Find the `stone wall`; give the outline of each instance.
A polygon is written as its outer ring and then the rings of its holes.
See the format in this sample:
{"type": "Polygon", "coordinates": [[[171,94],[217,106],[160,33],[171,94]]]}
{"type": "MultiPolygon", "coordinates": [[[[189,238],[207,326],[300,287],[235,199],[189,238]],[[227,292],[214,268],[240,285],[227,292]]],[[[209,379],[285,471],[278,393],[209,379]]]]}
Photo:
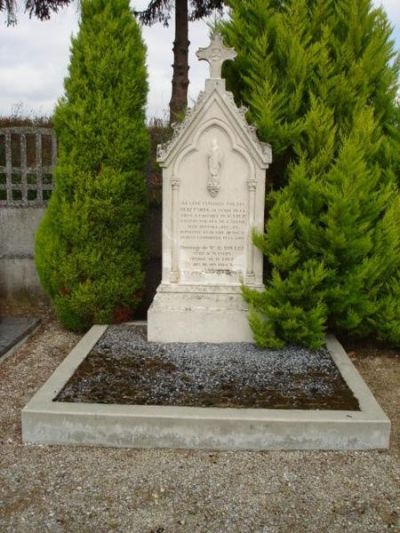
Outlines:
{"type": "Polygon", "coordinates": [[[34,236],[40,221],[45,211],[45,207],[0,207],[0,297],[9,300],[38,301],[46,298],[40,286],[33,259],[34,241],[34,236]]]}
{"type": "MultiPolygon", "coordinates": [[[[45,212],[45,207],[2,207],[0,209],[0,299],[33,303],[47,299],[40,285],[34,262],[34,237],[41,219],[45,212]]],[[[143,303],[138,313],[144,317],[161,279],[161,209],[159,205],[151,205],[145,226],[149,253],[146,271],[146,288],[143,303]]]]}
{"type": "Polygon", "coordinates": [[[13,125],[8,127],[0,127],[0,298],[9,300],[36,301],[45,299],[36,271],[33,260],[34,236],[45,210],[53,188],[53,170],[56,160],[57,146],[55,134],[51,127],[31,126],[17,126],[13,125]]]}

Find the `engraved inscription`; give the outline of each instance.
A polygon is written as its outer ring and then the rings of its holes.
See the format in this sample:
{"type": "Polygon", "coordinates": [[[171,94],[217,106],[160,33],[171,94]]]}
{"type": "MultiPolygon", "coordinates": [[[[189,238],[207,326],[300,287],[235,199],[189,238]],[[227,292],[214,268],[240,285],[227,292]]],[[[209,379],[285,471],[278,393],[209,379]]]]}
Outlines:
{"type": "Polygon", "coordinates": [[[240,264],[240,258],[244,255],[245,251],[247,220],[247,212],[246,203],[242,201],[185,200],[181,202],[179,215],[180,221],[180,247],[183,253],[184,259],[183,269],[190,271],[200,271],[206,273],[230,274],[234,271],[243,270],[244,266],[240,264]]]}

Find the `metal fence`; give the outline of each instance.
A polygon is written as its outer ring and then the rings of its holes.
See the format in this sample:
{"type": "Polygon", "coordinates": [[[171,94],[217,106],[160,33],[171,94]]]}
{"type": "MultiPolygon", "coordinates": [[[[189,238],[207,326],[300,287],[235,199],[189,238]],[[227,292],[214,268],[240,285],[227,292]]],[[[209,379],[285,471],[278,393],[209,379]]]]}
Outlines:
{"type": "Polygon", "coordinates": [[[57,154],[57,143],[54,131],[50,128],[21,126],[0,128],[0,206],[37,206],[46,204],[54,187],[53,172],[57,154]]]}

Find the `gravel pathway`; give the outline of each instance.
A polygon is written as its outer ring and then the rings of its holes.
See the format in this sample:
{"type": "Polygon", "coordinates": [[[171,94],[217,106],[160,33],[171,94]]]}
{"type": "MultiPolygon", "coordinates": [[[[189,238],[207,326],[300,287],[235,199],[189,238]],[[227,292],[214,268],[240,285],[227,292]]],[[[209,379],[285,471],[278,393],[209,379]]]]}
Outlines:
{"type": "Polygon", "coordinates": [[[15,355],[0,363],[0,527],[1,533],[38,532],[136,532],[140,533],[213,532],[365,532],[400,531],[400,444],[399,429],[400,371],[399,356],[394,352],[371,354],[362,348],[352,347],[350,354],[393,424],[392,449],[382,452],[226,452],[121,449],[33,446],[22,446],[20,431],[20,410],[50,375],[78,340],[79,336],[65,331],[50,318],[43,318],[44,322],[37,333],[15,355]]]}

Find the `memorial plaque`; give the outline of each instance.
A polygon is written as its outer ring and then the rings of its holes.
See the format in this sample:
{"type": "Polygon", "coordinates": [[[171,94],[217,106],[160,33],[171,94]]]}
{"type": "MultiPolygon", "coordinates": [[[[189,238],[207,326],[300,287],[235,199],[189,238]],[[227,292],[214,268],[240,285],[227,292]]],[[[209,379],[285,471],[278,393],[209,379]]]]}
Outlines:
{"type": "Polygon", "coordinates": [[[244,272],[245,249],[247,230],[247,208],[245,202],[239,200],[233,201],[184,200],[180,204],[180,225],[179,238],[181,254],[181,268],[184,273],[199,272],[205,274],[222,274],[231,276],[238,281],[237,274],[244,272]]]}
{"type": "Polygon", "coordinates": [[[241,283],[254,287],[262,289],[262,256],[252,243],[252,232],[254,228],[262,231],[264,224],[265,172],[271,160],[270,146],[259,142],[252,127],[245,121],[245,110],[236,108],[232,94],[225,90],[225,81],[219,76],[223,60],[234,57],[234,51],[224,47],[221,37],[217,35],[208,48],[199,50],[198,57],[209,61],[211,75],[193,110],[188,113],[185,120],[177,129],[171,143],[159,147],[158,159],[163,169],[163,260],[162,281],[148,314],[148,339],[163,342],[218,342],[251,340],[251,332],[247,322],[247,310],[241,294],[241,283]]]}

